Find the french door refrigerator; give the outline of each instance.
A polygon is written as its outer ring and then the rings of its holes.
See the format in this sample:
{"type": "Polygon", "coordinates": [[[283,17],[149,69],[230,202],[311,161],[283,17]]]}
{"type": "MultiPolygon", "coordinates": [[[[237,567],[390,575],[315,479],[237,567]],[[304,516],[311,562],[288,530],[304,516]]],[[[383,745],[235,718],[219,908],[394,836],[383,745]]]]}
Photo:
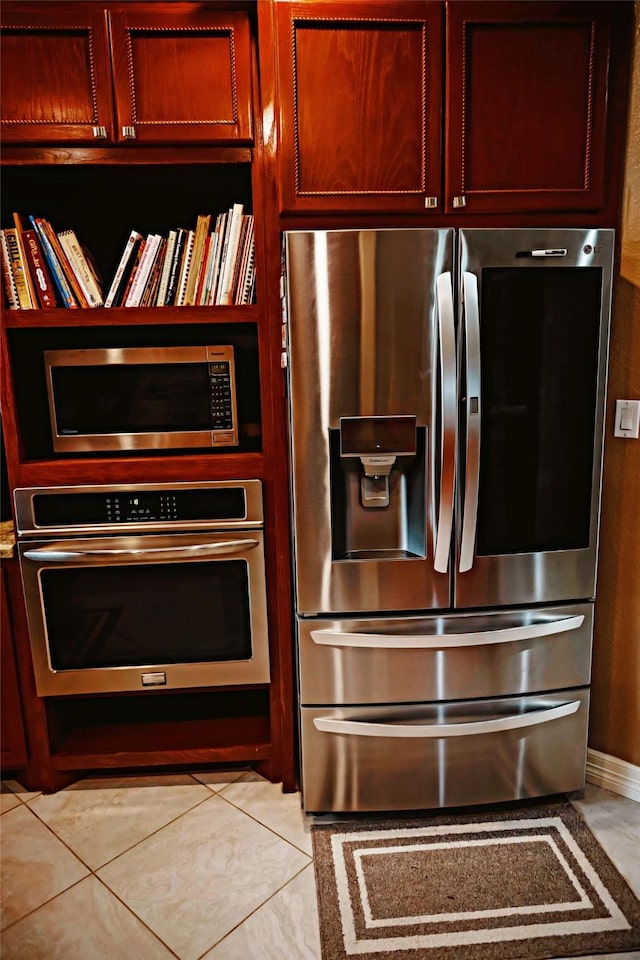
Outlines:
{"type": "Polygon", "coordinates": [[[284,241],[284,319],[287,329],[301,783],[306,812],[418,809],[502,801],[576,791],[584,787],[614,231],[571,229],[366,229],[287,232],[284,241]]]}

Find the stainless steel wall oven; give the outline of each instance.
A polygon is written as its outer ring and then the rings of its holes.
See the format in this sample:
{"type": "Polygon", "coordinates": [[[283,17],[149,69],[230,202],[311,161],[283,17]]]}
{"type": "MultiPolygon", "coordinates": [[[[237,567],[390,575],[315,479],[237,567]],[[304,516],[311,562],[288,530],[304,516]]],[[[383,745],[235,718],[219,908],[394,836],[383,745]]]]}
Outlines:
{"type": "Polygon", "coordinates": [[[269,682],[269,660],[261,482],[251,480],[17,489],[15,495],[18,546],[37,689],[41,696],[256,684],[269,682]]]}

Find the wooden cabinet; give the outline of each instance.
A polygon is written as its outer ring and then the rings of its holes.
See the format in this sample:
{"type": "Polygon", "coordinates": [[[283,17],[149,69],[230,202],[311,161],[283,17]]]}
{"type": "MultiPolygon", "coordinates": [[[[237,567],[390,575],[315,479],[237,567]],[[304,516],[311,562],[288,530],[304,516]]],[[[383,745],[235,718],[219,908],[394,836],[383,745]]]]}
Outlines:
{"type": "Polygon", "coordinates": [[[281,208],[288,212],[361,210],[421,212],[441,206],[441,117],[444,8],[442,4],[400,0],[383,3],[317,2],[276,4],[281,135],[281,208]]]}
{"type": "Polygon", "coordinates": [[[2,14],[2,74],[3,104],[2,133],[5,143],[38,144],[187,143],[250,143],[253,137],[251,40],[248,13],[243,9],[219,11],[198,3],[35,3],[5,3],[2,14]]]}
{"type": "Polygon", "coordinates": [[[1,619],[0,648],[1,657],[0,670],[0,712],[1,716],[0,757],[1,766],[3,770],[22,768],[27,763],[27,755],[24,726],[13,639],[11,605],[7,580],[7,564],[14,564],[18,561],[11,559],[5,559],[0,574],[1,603],[0,614],[1,619]]]}
{"type": "Polygon", "coordinates": [[[605,152],[607,140],[607,97],[612,3],[474,2],[458,0],[447,5],[447,85],[445,199],[447,213],[462,207],[473,213],[545,210],[598,210],[605,201],[605,152]]]}
{"type": "Polygon", "coordinates": [[[282,150],[280,164],[282,213],[333,212],[462,214],[514,214],[546,211],[601,212],[616,193],[610,182],[619,165],[619,84],[625,61],[617,49],[629,27],[629,4],[580,2],[487,2],[483,0],[346,2],[277,0],[278,72],[282,150]]]}
{"type": "Polygon", "coordinates": [[[26,622],[17,645],[30,733],[29,787],[49,791],[87,770],[228,763],[253,764],[287,790],[295,786],[289,548],[285,427],[279,329],[270,325],[268,279],[279,266],[279,250],[268,245],[264,217],[264,148],[251,104],[260,102],[260,88],[252,50],[256,45],[254,5],[243,1],[223,3],[5,3],[2,8],[3,132],[1,226],[11,226],[13,211],[47,218],[57,230],[72,228],[91,252],[107,287],[131,230],[164,235],[176,227],[193,228],[198,214],[217,214],[240,202],[255,221],[256,295],[252,305],[226,306],[1,310],[2,410],[10,487],[256,479],[262,482],[271,682],[250,687],[202,688],[186,692],[58,697],[38,697],[34,687],[26,622]],[[240,440],[236,449],[57,454],[50,443],[42,353],[59,347],[186,345],[226,343],[236,347],[240,440]],[[93,127],[106,127],[107,137],[94,136],[93,127]],[[133,127],[135,138],[122,133],[122,127],[133,127]]]}

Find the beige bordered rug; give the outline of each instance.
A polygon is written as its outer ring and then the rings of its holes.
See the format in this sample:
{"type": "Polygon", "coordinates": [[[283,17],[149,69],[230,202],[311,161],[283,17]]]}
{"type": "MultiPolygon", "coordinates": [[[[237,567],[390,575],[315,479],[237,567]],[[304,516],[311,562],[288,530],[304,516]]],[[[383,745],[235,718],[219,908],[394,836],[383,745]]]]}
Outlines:
{"type": "Polygon", "coordinates": [[[313,824],[312,834],[323,960],[346,960],[354,957],[389,960],[529,960],[640,950],[640,903],[576,811],[568,802],[460,815],[436,814],[428,818],[392,820],[372,818],[313,824]]]}

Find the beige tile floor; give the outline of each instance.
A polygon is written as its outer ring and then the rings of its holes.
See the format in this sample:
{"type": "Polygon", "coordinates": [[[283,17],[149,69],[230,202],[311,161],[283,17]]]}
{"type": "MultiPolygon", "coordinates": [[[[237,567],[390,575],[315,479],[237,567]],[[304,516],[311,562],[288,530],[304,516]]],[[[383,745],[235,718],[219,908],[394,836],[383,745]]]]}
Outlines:
{"type": "MultiPolygon", "coordinates": [[[[310,835],[311,818],[302,815],[299,794],[288,794],[249,771],[118,777],[84,779],[52,796],[26,792],[16,781],[2,782],[0,829],[2,867],[0,951],[3,960],[244,960],[321,960],[310,835]]],[[[589,785],[584,800],[575,802],[601,843],[639,896],[640,889],[640,804],[589,785]]],[[[640,954],[616,954],[616,960],[638,958],[640,954]]]]}

